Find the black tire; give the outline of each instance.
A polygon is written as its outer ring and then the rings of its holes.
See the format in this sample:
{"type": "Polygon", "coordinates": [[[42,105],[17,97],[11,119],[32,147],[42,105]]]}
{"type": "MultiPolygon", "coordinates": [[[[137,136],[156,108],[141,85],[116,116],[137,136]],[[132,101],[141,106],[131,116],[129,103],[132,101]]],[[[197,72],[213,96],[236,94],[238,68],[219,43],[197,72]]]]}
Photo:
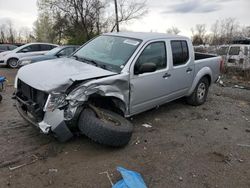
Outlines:
{"type": "Polygon", "coordinates": [[[207,78],[205,77],[203,77],[198,83],[195,89],[191,95],[187,97],[187,103],[194,106],[202,105],[206,101],[209,88],[209,82],[207,78]]]}
{"type": "Polygon", "coordinates": [[[95,113],[93,109],[89,108],[85,108],[81,113],[79,119],[78,124],[79,130],[80,128],[81,133],[85,135],[94,141],[98,143],[103,144],[109,146],[119,147],[124,146],[130,141],[132,134],[133,130],[133,126],[132,125],[128,120],[117,114],[113,112],[103,109],[98,109],[98,113],[95,113]],[[96,116],[99,112],[104,116],[110,118],[107,120],[103,120],[96,116]],[[113,122],[110,121],[111,118],[113,122]]]}
{"type": "Polygon", "coordinates": [[[0,103],[2,101],[2,97],[0,93],[0,103]]]}
{"type": "Polygon", "coordinates": [[[7,63],[9,67],[14,69],[19,67],[18,60],[19,59],[13,58],[12,58],[8,60],[7,63]]]}

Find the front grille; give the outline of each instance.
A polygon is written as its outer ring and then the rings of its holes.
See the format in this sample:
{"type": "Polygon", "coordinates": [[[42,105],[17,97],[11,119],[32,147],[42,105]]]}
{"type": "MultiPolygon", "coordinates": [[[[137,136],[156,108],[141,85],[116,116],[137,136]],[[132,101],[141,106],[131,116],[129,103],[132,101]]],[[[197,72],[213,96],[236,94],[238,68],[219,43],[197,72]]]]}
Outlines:
{"type": "Polygon", "coordinates": [[[38,119],[42,119],[44,114],[43,109],[44,106],[48,97],[48,94],[42,91],[36,89],[30,86],[19,79],[18,78],[17,89],[17,94],[16,92],[17,97],[23,101],[23,109],[25,109],[38,119]]]}

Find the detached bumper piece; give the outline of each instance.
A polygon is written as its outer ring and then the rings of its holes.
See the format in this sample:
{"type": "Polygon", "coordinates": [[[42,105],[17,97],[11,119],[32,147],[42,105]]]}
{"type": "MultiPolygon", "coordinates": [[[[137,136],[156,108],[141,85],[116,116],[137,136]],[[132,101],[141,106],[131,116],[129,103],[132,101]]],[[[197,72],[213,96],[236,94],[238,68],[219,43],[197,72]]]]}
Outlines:
{"type": "Polygon", "coordinates": [[[44,134],[53,134],[60,142],[64,142],[72,138],[73,136],[72,132],[69,129],[66,124],[62,119],[59,121],[58,122],[59,118],[57,121],[51,122],[51,120],[47,118],[46,113],[44,120],[40,122],[27,111],[24,111],[21,103],[17,101],[16,102],[16,107],[20,115],[27,121],[34,126],[39,128],[44,134]]]}
{"type": "Polygon", "coordinates": [[[18,80],[18,87],[17,91],[15,95],[16,103],[16,107],[21,116],[27,121],[37,127],[45,134],[47,134],[52,133],[58,140],[63,142],[69,140],[73,135],[72,133],[67,126],[67,125],[64,120],[64,116],[63,111],[59,110],[56,110],[52,112],[45,112],[43,111],[43,107],[47,99],[48,95],[48,94],[42,91],[36,90],[20,80],[18,80]]]}

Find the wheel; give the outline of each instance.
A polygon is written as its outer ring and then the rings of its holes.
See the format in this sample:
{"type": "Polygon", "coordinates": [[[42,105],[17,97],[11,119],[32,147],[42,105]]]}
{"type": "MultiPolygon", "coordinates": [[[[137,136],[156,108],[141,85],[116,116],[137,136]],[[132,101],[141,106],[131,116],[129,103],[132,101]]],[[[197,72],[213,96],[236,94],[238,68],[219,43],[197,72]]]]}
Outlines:
{"type": "Polygon", "coordinates": [[[131,123],[126,119],[119,115],[113,112],[103,109],[97,109],[85,108],[81,113],[79,118],[78,125],[80,132],[96,142],[102,144],[109,146],[120,147],[125,145],[129,142],[132,135],[133,127],[131,123]]]}
{"type": "Polygon", "coordinates": [[[12,58],[8,60],[8,65],[9,67],[15,69],[13,68],[18,68],[19,64],[18,66],[18,59],[12,58]]]}
{"type": "Polygon", "coordinates": [[[2,97],[0,93],[0,103],[2,101],[2,97]]]}
{"type": "Polygon", "coordinates": [[[202,104],[206,101],[209,87],[209,82],[207,78],[205,77],[203,77],[198,83],[195,89],[191,95],[187,97],[187,103],[194,106],[197,106],[202,104]]]}

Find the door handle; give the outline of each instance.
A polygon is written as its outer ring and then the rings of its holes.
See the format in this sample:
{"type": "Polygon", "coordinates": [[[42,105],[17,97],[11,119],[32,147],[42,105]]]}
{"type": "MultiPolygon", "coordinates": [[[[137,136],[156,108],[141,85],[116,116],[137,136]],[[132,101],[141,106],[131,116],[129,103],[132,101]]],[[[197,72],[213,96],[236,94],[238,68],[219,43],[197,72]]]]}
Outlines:
{"type": "Polygon", "coordinates": [[[167,73],[166,72],[163,76],[163,78],[167,78],[171,76],[171,74],[167,73]]]}
{"type": "Polygon", "coordinates": [[[192,71],[192,68],[189,68],[185,71],[188,73],[192,71]]]}

